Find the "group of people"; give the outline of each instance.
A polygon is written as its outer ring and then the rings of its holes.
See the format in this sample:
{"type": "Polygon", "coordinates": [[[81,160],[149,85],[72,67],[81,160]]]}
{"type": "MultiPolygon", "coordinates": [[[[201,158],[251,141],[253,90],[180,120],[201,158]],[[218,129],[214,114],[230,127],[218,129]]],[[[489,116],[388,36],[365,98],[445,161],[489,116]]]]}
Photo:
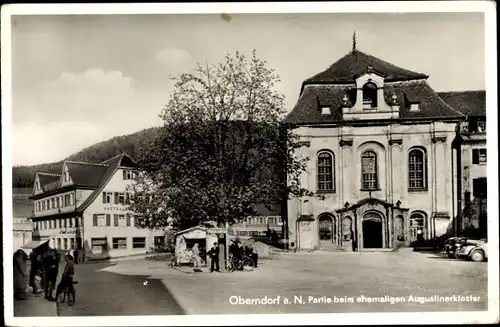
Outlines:
{"type": "MultiPolygon", "coordinates": [[[[229,254],[232,259],[237,265],[238,269],[242,269],[238,263],[242,260],[244,255],[248,256],[252,259],[254,263],[254,267],[257,267],[258,258],[258,254],[254,251],[253,247],[247,246],[249,245],[242,246],[241,242],[237,240],[231,240],[229,247],[229,254]]],[[[211,261],[211,265],[210,272],[216,271],[220,271],[219,260],[219,254],[220,250],[218,244],[219,243],[213,243],[213,247],[209,250],[209,254],[211,261]]]]}
{"type": "Polygon", "coordinates": [[[14,272],[14,298],[19,300],[26,299],[28,295],[28,286],[32,287],[34,294],[39,294],[44,291],[46,300],[55,301],[66,287],[74,299],[75,292],[73,282],[74,273],[73,256],[66,254],[65,259],[66,264],[63,271],[61,281],[56,288],[56,283],[59,270],[60,256],[56,250],[50,249],[44,252],[32,252],[29,257],[23,250],[19,249],[14,254],[13,268],[14,272]],[[54,298],[54,289],[56,293],[54,298]]]}

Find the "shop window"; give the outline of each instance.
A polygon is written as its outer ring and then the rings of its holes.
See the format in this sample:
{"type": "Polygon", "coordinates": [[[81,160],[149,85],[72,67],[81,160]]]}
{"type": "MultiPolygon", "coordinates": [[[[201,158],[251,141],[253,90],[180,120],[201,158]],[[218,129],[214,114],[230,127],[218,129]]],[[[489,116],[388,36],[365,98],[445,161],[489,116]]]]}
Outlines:
{"type": "Polygon", "coordinates": [[[145,248],[146,246],[146,241],[145,237],[134,237],[133,240],[133,247],[134,249],[141,248],[145,248]]]}
{"type": "Polygon", "coordinates": [[[125,238],[113,238],[113,249],[127,249],[127,239],[125,238]]]}

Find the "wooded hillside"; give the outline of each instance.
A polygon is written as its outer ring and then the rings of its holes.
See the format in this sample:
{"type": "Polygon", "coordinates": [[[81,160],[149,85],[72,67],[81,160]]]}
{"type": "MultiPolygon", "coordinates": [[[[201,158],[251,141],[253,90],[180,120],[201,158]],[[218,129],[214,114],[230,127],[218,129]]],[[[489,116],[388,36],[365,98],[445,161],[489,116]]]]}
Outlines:
{"type": "MultiPolygon", "coordinates": [[[[69,156],[66,160],[89,162],[98,163],[108,159],[123,152],[125,152],[133,158],[138,158],[140,153],[151,147],[159,132],[160,127],[153,127],[129,135],[119,136],[106,141],[100,142],[85,148],[78,152],[69,156]]],[[[63,161],[29,166],[13,166],[13,179],[12,186],[15,188],[24,188],[33,186],[35,174],[37,172],[60,173],[62,169],[63,161]]]]}

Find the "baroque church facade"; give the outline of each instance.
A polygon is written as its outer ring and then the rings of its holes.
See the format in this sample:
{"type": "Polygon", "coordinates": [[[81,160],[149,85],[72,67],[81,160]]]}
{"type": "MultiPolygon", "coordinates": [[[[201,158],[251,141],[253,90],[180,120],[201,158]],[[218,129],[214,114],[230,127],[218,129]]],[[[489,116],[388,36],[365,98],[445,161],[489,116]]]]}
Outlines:
{"type": "Polygon", "coordinates": [[[363,251],[369,249],[392,248],[398,243],[408,246],[418,238],[431,239],[444,234],[452,228],[460,203],[457,199],[457,173],[453,165],[457,164],[457,155],[454,143],[459,126],[466,120],[466,116],[443,100],[427,83],[427,75],[407,70],[357,50],[354,46],[352,51],[325,70],[303,82],[299,98],[294,108],[285,119],[285,124],[300,136],[301,144],[297,155],[309,158],[306,170],[300,178],[301,186],[314,192],[316,196],[288,199],[287,212],[290,245],[299,250],[330,250],[363,251]]]}

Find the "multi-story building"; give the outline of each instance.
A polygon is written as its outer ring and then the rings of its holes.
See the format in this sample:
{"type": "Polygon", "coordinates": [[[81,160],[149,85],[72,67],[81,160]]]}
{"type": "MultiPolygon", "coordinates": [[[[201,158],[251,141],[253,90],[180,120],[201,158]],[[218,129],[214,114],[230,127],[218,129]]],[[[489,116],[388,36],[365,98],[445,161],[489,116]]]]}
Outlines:
{"type": "Polygon", "coordinates": [[[299,249],[340,249],[361,251],[370,248],[392,248],[398,241],[408,245],[419,238],[432,239],[453,229],[453,219],[458,213],[455,201],[456,187],[451,159],[457,157],[452,148],[458,126],[465,119],[465,115],[444,101],[427,83],[427,75],[405,69],[354,49],[322,72],[304,81],[296,104],[284,122],[300,136],[302,145],[296,155],[309,157],[307,171],[301,175],[301,185],[316,193],[316,196],[289,200],[287,208],[289,239],[299,249]]]}
{"type": "Polygon", "coordinates": [[[475,229],[479,232],[475,235],[486,237],[487,209],[487,160],[486,137],[486,112],[485,91],[469,91],[465,92],[453,92],[439,93],[439,96],[451,106],[463,113],[466,117],[459,127],[457,137],[454,144],[457,155],[455,166],[457,187],[457,208],[460,208],[456,226],[456,230],[460,232],[466,230],[475,229]]]}
{"type": "Polygon", "coordinates": [[[30,198],[32,192],[32,188],[14,188],[13,191],[13,246],[14,252],[27,244],[32,240],[32,224],[29,219],[33,213],[33,202],[30,198]]]}
{"type": "Polygon", "coordinates": [[[280,205],[274,205],[270,210],[263,205],[258,205],[256,209],[257,213],[256,215],[248,217],[245,220],[234,225],[232,227],[236,235],[241,236],[267,236],[268,230],[272,232],[274,231],[281,237],[283,230],[283,222],[280,208],[281,209],[280,205]]]}
{"type": "Polygon", "coordinates": [[[164,232],[160,230],[152,230],[140,228],[137,224],[138,217],[128,209],[129,197],[126,191],[128,185],[134,182],[134,177],[137,172],[137,166],[129,156],[122,154],[98,164],[83,162],[65,161],[60,174],[37,173],[32,197],[34,201],[33,229],[35,239],[50,242],[50,247],[63,250],[83,249],[86,258],[101,257],[113,257],[147,252],[156,244],[164,242],[164,232]]]}

